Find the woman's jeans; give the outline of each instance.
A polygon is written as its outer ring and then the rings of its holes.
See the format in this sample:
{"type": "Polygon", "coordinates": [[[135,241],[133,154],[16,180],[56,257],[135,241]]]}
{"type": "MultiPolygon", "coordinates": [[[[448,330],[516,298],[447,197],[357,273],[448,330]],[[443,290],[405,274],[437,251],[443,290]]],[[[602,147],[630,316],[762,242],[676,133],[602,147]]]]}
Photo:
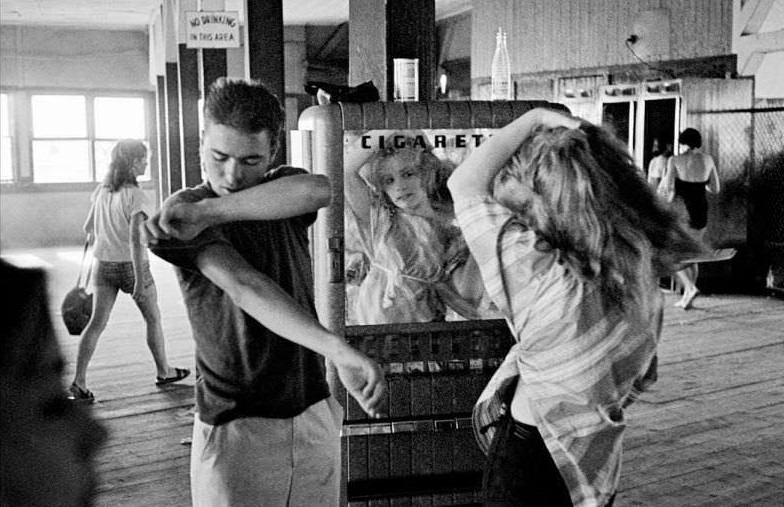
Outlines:
{"type": "Polygon", "coordinates": [[[572,507],[569,492],[537,428],[515,421],[507,414],[500,421],[489,450],[483,478],[484,506],[511,506],[572,507]]]}

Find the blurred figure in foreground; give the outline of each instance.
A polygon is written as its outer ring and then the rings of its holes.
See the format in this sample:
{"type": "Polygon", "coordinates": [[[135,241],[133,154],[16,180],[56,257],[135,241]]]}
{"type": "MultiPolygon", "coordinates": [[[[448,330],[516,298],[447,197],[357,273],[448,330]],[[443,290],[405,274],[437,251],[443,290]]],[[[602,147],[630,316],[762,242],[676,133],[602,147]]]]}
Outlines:
{"type": "Polygon", "coordinates": [[[91,505],[96,481],[92,458],[106,437],[106,431],[94,421],[84,406],[68,402],[61,379],[64,364],[49,317],[44,273],[38,270],[20,269],[0,260],[3,284],[2,349],[0,360],[0,434],[2,445],[0,452],[0,506],[48,507],[52,506],[79,507],[91,505]]]}

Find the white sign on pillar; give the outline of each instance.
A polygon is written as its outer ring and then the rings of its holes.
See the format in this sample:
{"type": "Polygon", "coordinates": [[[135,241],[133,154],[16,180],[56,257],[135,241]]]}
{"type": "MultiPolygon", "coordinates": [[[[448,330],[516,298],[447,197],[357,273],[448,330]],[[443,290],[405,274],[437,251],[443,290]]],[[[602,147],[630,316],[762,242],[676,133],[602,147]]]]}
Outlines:
{"type": "Polygon", "coordinates": [[[234,11],[185,11],[186,21],[186,47],[191,48],[235,48],[240,47],[240,22],[238,12],[234,11]]]}

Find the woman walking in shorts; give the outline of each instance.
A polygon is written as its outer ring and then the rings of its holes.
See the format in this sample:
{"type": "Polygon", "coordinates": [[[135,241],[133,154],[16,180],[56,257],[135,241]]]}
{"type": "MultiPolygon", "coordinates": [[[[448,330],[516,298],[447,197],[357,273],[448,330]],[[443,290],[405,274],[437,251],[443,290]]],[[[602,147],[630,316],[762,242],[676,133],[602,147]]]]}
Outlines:
{"type": "Polygon", "coordinates": [[[139,188],[136,178],[145,173],[147,162],[147,150],[142,142],[135,140],[121,140],[113,147],[110,166],[104,181],[96,188],[91,197],[92,205],[84,227],[86,232],[94,236],[94,290],[92,318],[81,336],[74,379],[69,389],[69,398],[79,401],[94,402],[94,395],[86,386],[87,367],[96,347],[97,342],[107,323],[119,290],[131,295],[146,323],[147,344],[153,356],[157,372],[156,385],[162,385],[181,380],[189,375],[190,370],[172,367],[167,362],[165,347],[155,284],[150,271],[146,250],[141,241],[141,227],[145,219],[151,215],[144,192],[139,188]]]}

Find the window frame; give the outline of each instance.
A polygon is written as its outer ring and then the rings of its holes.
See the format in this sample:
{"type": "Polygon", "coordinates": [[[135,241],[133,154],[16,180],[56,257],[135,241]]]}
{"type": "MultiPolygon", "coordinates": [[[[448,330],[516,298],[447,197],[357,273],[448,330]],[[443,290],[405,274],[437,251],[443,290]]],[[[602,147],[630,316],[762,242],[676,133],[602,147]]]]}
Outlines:
{"type": "Polygon", "coordinates": [[[144,102],[144,114],[145,136],[142,140],[148,146],[150,179],[138,182],[143,189],[156,189],[159,177],[157,141],[156,102],[154,92],[148,90],[108,89],[40,88],[3,87],[0,91],[9,96],[10,135],[12,142],[12,166],[13,180],[0,183],[3,192],[83,191],[93,189],[99,181],[99,168],[96,168],[95,141],[105,141],[109,139],[95,137],[94,101],[98,97],[122,97],[141,98],[144,102]],[[33,165],[33,140],[87,140],[90,181],[78,182],[34,182],[35,169],[33,165]],[[85,97],[87,137],[69,138],[34,138],[32,119],[32,99],[33,95],[72,95],[85,97]],[[27,173],[21,169],[24,163],[28,165],[27,173]]]}
{"type": "Polygon", "coordinates": [[[0,94],[6,96],[6,106],[8,115],[7,136],[3,136],[9,138],[9,145],[11,153],[10,159],[11,165],[11,180],[4,180],[0,179],[0,183],[4,185],[14,183],[18,178],[18,173],[17,169],[18,165],[16,154],[17,150],[16,143],[17,136],[15,134],[14,109],[14,94],[10,93],[6,90],[1,90],[0,94]]]}

